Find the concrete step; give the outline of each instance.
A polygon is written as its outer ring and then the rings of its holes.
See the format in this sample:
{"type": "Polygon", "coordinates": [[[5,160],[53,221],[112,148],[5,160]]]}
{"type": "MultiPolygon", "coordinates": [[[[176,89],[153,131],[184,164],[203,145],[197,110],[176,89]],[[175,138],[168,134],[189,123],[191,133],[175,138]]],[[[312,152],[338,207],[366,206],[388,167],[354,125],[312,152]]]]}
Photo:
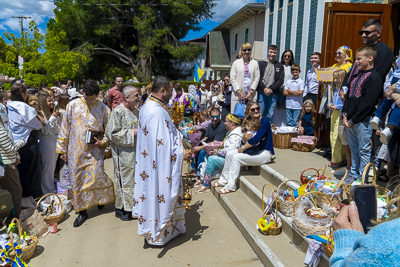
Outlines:
{"type": "Polygon", "coordinates": [[[299,266],[303,265],[304,259],[304,253],[291,244],[292,240],[287,235],[283,233],[273,236],[265,236],[256,229],[256,225],[258,220],[262,214],[261,203],[257,205],[240,189],[235,192],[230,194],[220,195],[213,188],[212,191],[215,195],[228,214],[237,226],[265,266],[299,266]]]}
{"type": "MultiPolygon", "coordinates": [[[[259,167],[254,167],[247,171],[242,171],[238,183],[238,189],[234,194],[219,195],[213,188],[212,191],[244,236],[263,263],[267,266],[297,266],[303,263],[308,247],[310,240],[306,238],[294,227],[292,218],[285,216],[279,212],[283,225],[281,234],[277,236],[265,236],[256,229],[256,223],[262,214],[261,204],[262,198],[261,193],[263,185],[267,183],[271,185],[274,190],[285,180],[284,176],[272,168],[273,164],[269,165],[262,165],[259,167]],[[287,257],[287,255],[293,255],[293,257],[287,257]]],[[[329,258],[323,253],[319,266],[329,266],[329,258]]],[[[264,202],[272,193],[270,187],[266,187],[264,194],[264,202]]],[[[295,189],[299,186],[297,183],[287,182],[291,188],[295,189]]],[[[298,177],[290,177],[290,179],[299,180],[300,173],[298,177]]]]}

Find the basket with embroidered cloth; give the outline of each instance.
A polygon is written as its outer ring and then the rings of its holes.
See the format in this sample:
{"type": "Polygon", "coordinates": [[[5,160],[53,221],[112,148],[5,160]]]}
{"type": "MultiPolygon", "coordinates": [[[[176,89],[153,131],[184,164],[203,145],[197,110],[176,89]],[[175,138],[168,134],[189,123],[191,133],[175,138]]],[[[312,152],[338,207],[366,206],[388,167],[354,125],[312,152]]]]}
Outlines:
{"type": "Polygon", "coordinates": [[[312,151],[315,147],[317,143],[317,138],[314,136],[309,136],[301,135],[303,136],[299,136],[292,138],[291,139],[292,146],[293,150],[297,151],[308,152],[312,151]]]}

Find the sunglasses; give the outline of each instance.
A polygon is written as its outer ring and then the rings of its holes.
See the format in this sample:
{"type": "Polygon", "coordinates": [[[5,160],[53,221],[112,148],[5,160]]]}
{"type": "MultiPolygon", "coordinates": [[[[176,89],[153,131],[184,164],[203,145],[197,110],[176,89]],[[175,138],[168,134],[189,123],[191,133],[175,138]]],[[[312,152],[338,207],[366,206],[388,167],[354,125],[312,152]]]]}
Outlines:
{"type": "Polygon", "coordinates": [[[219,119],[220,117],[220,115],[216,115],[218,116],[211,116],[212,119],[219,119]]]}
{"type": "Polygon", "coordinates": [[[220,89],[218,87],[214,87],[215,91],[216,90],[220,89]]]}
{"type": "Polygon", "coordinates": [[[251,49],[243,49],[243,52],[251,52],[251,49]]]}
{"type": "Polygon", "coordinates": [[[343,54],[339,52],[337,52],[333,54],[336,56],[339,56],[343,54]]]}
{"type": "Polygon", "coordinates": [[[368,36],[373,32],[379,31],[380,30],[376,30],[372,31],[359,31],[359,34],[362,36],[364,33],[367,37],[368,36]]]}
{"type": "Polygon", "coordinates": [[[256,107],[258,108],[251,108],[250,111],[253,112],[259,112],[260,111],[260,107],[256,107]]]}

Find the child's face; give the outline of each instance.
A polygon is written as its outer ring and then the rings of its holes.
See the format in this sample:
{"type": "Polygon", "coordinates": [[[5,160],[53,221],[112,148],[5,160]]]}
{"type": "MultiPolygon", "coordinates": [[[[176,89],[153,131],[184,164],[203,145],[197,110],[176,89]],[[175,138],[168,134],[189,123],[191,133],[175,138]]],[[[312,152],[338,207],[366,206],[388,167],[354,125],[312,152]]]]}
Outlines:
{"type": "Polygon", "coordinates": [[[300,71],[298,70],[292,70],[291,72],[293,79],[298,79],[299,77],[300,71]]]}
{"type": "Polygon", "coordinates": [[[207,119],[207,115],[200,115],[200,117],[202,121],[206,121],[207,119]]]}
{"type": "Polygon", "coordinates": [[[255,131],[255,127],[253,125],[250,124],[246,125],[247,132],[248,131],[255,131]]]}
{"type": "Polygon", "coordinates": [[[362,70],[366,70],[370,69],[373,65],[373,57],[371,56],[367,57],[364,52],[360,52],[356,54],[356,63],[359,69],[362,70]]]}
{"type": "Polygon", "coordinates": [[[339,81],[338,76],[335,72],[333,75],[333,81],[334,85],[336,85],[337,86],[339,81]]]}
{"type": "Polygon", "coordinates": [[[312,110],[312,105],[309,103],[308,102],[305,106],[305,109],[306,113],[310,113],[312,110]]]}

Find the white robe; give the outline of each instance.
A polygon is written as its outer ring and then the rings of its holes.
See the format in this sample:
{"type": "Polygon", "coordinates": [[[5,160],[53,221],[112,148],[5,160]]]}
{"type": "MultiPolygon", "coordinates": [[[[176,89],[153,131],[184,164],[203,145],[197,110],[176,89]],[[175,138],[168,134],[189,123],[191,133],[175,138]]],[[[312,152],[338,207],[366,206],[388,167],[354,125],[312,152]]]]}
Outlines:
{"type": "Polygon", "coordinates": [[[139,118],[139,129],[137,139],[136,156],[135,185],[132,215],[138,217],[138,235],[145,236],[148,244],[162,246],[177,235],[186,231],[184,214],[183,193],[183,185],[181,177],[181,172],[183,156],[182,137],[175,127],[164,104],[150,95],[140,111],[139,118]]]}

